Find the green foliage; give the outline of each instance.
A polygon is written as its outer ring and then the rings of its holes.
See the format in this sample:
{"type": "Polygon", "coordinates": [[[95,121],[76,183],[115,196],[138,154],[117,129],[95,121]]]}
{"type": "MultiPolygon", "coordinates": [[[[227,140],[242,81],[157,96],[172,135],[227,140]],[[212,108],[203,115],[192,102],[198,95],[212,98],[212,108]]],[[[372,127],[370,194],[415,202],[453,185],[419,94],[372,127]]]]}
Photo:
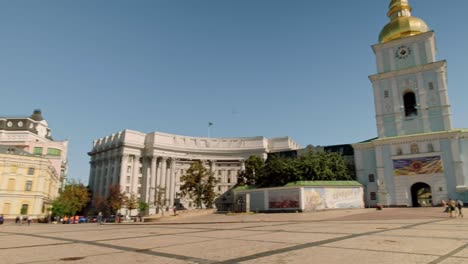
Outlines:
{"type": "Polygon", "coordinates": [[[140,214],[146,214],[147,211],[149,207],[149,204],[143,201],[139,201],[138,204],[138,208],[140,212],[140,214]]]}
{"type": "Polygon", "coordinates": [[[55,199],[52,203],[52,214],[60,216],[71,216],[82,210],[86,206],[90,199],[88,190],[83,184],[72,182],[65,186],[64,190],[60,192],[59,197],[55,199]]]}
{"type": "Polygon", "coordinates": [[[118,184],[114,184],[109,187],[109,192],[107,199],[107,203],[112,214],[114,214],[124,206],[125,202],[125,195],[120,189],[120,185],[118,184]]]}
{"type": "Polygon", "coordinates": [[[124,197],[124,199],[125,207],[129,210],[133,210],[138,208],[139,204],[138,205],[138,200],[135,194],[134,193],[130,193],[129,195],[124,197]]]}
{"type": "Polygon", "coordinates": [[[289,182],[302,181],[327,181],[352,180],[348,171],[348,166],[343,158],[339,153],[318,151],[320,152],[309,151],[306,154],[295,159],[281,157],[277,155],[270,155],[268,162],[263,165],[255,158],[251,157],[246,164],[246,170],[240,173],[238,181],[239,185],[254,185],[258,187],[268,187],[283,186],[289,182]]]}
{"type": "Polygon", "coordinates": [[[217,182],[216,178],[206,169],[199,160],[191,165],[184,175],[181,176],[181,181],[184,184],[180,187],[181,193],[183,196],[187,195],[194,200],[197,208],[202,208],[203,203],[207,208],[212,208],[214,201],[215,195],[214,188],[217,182]]]}
{"type": "Polygon", "coordinates": [[[163,213],[164,215],[164,211],[163,208],[168,200],[165,198],[166,188],[158,185],[155,190],[154,197],[154,204],[156,207],[156,211],[158,214],[161,208],[163,213]]]}
{"type": "Polygon", "coordinates": [[[257,156],[250,156],[245,162],[245,170],[239,173],[238,176],[238,185],[256,185],[257,183],[257,179],[262,177],[261,173],[262,174],[264,169],[265,163],[263,159],[257,156]]]}

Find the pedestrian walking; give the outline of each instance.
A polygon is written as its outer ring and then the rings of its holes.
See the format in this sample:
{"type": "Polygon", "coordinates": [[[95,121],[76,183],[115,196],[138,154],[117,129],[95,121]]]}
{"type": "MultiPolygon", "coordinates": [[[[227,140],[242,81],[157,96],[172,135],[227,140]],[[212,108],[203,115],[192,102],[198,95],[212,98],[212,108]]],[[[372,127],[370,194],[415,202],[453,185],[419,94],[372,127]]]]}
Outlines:
{"type": "Polygon", "coordinates": [[[23,217],[21,214],[19,217],[19,224],[22,225],[23,221],[23,217]]]}
{"type": "Polygon", "coordinates": [[[455,200],[451,199],[450,198],[448,203],[449,207],[449,215],[450,217],[454,217],[455,207],[456,209],[456,204],[455,200]]]}
{"type": "Polygon", "coordinates": [[[31,224],[32,218],[29,214],[27,217],[27,222],[28,226],[31,224]]]}
{"type": "Polygon", "coordinates": [[[459,214],[460,217],[463,218],[462,209],[464,205],[462,201],[461,200],[457,200],[457,206],[459,214]]]}
{"type": "Polygon", "coordinates": [[[3,214],[0,214],[0,224],[1,226],[4,222],[4,218],[3,214]]]}
{"type": "Polygon", "coordinates": [[[99,212],[97,217],[97,221],[98,225],[101,225],[102,223],[102,219],[103,215],[102,217],[102,212],[99,212]]]}

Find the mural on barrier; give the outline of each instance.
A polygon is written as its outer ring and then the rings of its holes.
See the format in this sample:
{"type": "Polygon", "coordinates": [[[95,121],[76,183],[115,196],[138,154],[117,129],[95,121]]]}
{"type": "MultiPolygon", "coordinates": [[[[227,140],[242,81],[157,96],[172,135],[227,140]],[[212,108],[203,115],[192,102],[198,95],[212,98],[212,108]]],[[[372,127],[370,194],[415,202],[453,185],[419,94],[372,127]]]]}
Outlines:
{"type": "Polygon", "coordinates": [[[318,188],[304,188],[304,209],[307,210],[328,209],[333,208],[364,208],[363,193],[363,189],[359,187],[351,188],[328,188],[320,187],[318,188]]]}
{"type": "Polygon", "coordinates": [[[401,159],[393,160],[394,174],[396,176],[412,175],[421,174],[426,174],[443,173],[443,168],[442,161],[440,156],[432,156],[428,157],[423,157],[415,158],[401,159]]]}
{"type": "Polygon", "coordinates": [[[272,209],[288,209],[299,208],[300,206],[299,201],[301,200],[299,199],[300,193],[300,189],[286,189],[284,190],[273,190],[269,191],[268,196],[268,200],[269,208],[272,209]]]}

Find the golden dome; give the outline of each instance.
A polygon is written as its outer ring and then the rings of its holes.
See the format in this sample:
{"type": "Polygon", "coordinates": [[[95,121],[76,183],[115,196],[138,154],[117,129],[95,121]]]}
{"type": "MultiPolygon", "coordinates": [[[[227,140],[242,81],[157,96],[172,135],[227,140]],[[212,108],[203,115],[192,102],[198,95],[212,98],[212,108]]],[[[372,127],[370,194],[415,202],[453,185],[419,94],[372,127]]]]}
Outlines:
{"type": "Polygon", "coordinates": [[[411,15],[411,8],[408,3],[408,0],[392,0],[389,6],[389,10],[387,15],[391,20],[388,24],[384,26],[379,35],[379,42],[382,43],[401,38],[415,35],[423,33],[429,31],[429,27],[427,25],[422,19],[412,16],[411,15]]]}

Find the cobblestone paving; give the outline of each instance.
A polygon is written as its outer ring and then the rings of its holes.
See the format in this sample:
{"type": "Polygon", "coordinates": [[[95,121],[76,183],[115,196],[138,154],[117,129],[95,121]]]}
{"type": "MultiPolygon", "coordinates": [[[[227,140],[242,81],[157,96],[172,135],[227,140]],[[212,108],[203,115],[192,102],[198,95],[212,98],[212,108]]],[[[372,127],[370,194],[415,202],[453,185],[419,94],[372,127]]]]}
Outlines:
{"type": "Polygon", "coordinates": [[[226,264],[237,263],[377,263],[441,263],[445,264],[468,263],[468,220],[460,218],[450,218],[439,208],[387,208],[382,211],[366,209],[331,211],[299,214],[207,215],[192,217],[167,217],[155,223],[109,224],[102,225],[90,224],[65,225],[57,224],[34,224],[30,226],[9,224],[0,226],[0,263],[137,263],[222,263],[226,264]]]}

